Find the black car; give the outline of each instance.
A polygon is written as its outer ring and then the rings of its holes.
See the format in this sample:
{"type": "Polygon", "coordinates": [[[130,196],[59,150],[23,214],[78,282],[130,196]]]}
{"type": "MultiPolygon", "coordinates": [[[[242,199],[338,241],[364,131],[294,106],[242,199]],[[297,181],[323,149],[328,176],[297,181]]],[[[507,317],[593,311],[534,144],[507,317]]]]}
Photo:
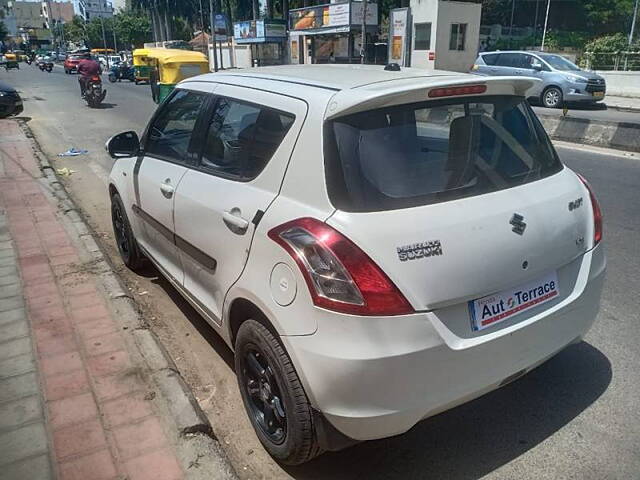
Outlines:
{"type": "Polygon", "coordinates": [[[0,81],[0,118],[5,118],[11,115],[19,115],[23,110],[23,103],[21,98],[15,88],[4,82],[0,81]]]}

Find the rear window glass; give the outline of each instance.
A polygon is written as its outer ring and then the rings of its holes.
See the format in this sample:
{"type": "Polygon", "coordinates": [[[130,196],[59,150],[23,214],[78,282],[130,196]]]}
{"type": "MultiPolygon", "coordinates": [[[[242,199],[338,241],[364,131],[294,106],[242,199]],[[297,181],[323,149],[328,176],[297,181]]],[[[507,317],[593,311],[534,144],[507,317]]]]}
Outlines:
{"type": "Polygon", "coordinates": [[[429,204],[488,193],[531,182],[559,171],[562,167],[541,125],[523,98],[510,96],[488,97],[417,103],[359,113],[328,121],[325,130],[325,153],[327,182],[331,199],[337,208],[348,211],[378,211],[429,204]]]}
{"type": "Polygon", "coordinates": [[[482,58],[486,65],[495,65],[498,59],[499,54],[484,54],[486,55],[482,55],[482,58]]]}

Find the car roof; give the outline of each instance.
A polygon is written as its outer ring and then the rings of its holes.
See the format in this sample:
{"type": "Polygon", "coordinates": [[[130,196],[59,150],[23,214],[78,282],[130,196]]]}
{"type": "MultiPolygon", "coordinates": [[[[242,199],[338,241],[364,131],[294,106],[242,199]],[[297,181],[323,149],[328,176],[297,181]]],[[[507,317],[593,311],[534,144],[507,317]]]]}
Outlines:
{"type": "Polygon", "coordinates": [[[0,91],[9,92],[16,92],[15,88],[7,83],[0,80],[0,91]]]}
{"type": "Polygon", "coordinates": [[[337,91],[358,88],[381,82],[413,79],[424,84],[435,82],[442,77],[454,77],[467,76],[467,74],[443,71],[412,68],[403,68],[399,71],[386,71],[383,66],[373,65],[327,64],[322,65],[315,64],[311,65],[289,65],[243,69],[237,69],[198,76],[198,81],[219,81],[221,77],[243,77],[289,83],[301,86],[314,87],[337,91]]]}
{"type": "Polygon", "coordinates": [[[522,95],[538,80],[520,77],[480,77],[472,74],[446,71],[415,68],[403,68],[399,71],[386,70],[381,65],[316,64],[312,65],[292,65],[243,69],[234,69],[191,77],[179,83],[187,88],[190,83],[228,83],[234,85],[271,91],[307,100],[320,91],[329,94],[322,97],[331,102],[325,114],[325,118],[329,118],[388,105],[426,100],[426,90],[436,87],[461,86],[476,84],[492,85],[487,92],[522,95]]]}

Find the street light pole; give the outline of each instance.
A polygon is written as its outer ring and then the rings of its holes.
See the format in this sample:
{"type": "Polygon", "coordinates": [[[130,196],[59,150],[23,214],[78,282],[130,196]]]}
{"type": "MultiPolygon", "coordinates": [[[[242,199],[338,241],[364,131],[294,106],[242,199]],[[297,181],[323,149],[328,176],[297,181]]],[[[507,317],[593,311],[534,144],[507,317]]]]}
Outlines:
{"type": "Polygon", "coordinates": [[[510,23],[509,36],[509,46],[511,49],[512,41],[512,32],[514,20],[515,4],[515,0],[512,0],[512,6],[510,23]]]}
{"type": "Polygon", "coordinates": [[[361,35],[361,64],[365,64],[366,50],[366,24],[367,4],[367,0],[362,0],[362,19],[361,30],[362,28],[361,35]]]}
{"type": "Polygon", "coordinates": [[[543,34],[541,47],[541,51],[544,51],[544,46],[546,38],[547,27],[550,8],[550,4],[551,0],[548,0],[546,12],[545,19],[543,34]]]}
{"type": "MultiPolygon", "coordinates": [[[[215,21],[215,11],[214,0],[209,0],[210,16],[210,29],[212,48],[214,67],[214,72],[218,72],[218,61],[216,47],[215,21]]],[[[204,36],[204,30],[203,32],[203,38],[204,36]]]]}

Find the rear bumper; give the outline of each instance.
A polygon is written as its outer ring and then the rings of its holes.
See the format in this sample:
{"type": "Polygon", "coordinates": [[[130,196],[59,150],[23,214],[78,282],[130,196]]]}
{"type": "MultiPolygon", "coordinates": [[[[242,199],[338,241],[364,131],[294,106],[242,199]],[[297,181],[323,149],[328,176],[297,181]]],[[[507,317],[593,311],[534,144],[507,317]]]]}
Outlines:
{"type": "Polygon", "coordinates": [[[399,317],[367,318],[329,314],[318,322],[318,330],[313,336],[281,337],[297,368],[312,403],[338,432],[354,440],[370,440],[404,433],[421,420],[454,407],[492,390],[535,367],[570,344],[579,341],[591,327],[597,315],[606,267],[604,248],[600,245],[583,256],[576,290],[561,304],[526,321],[484,336],[467,339],[457,338],[450,332],[442,335],[442,326],[432,312],[399,317]]]}

